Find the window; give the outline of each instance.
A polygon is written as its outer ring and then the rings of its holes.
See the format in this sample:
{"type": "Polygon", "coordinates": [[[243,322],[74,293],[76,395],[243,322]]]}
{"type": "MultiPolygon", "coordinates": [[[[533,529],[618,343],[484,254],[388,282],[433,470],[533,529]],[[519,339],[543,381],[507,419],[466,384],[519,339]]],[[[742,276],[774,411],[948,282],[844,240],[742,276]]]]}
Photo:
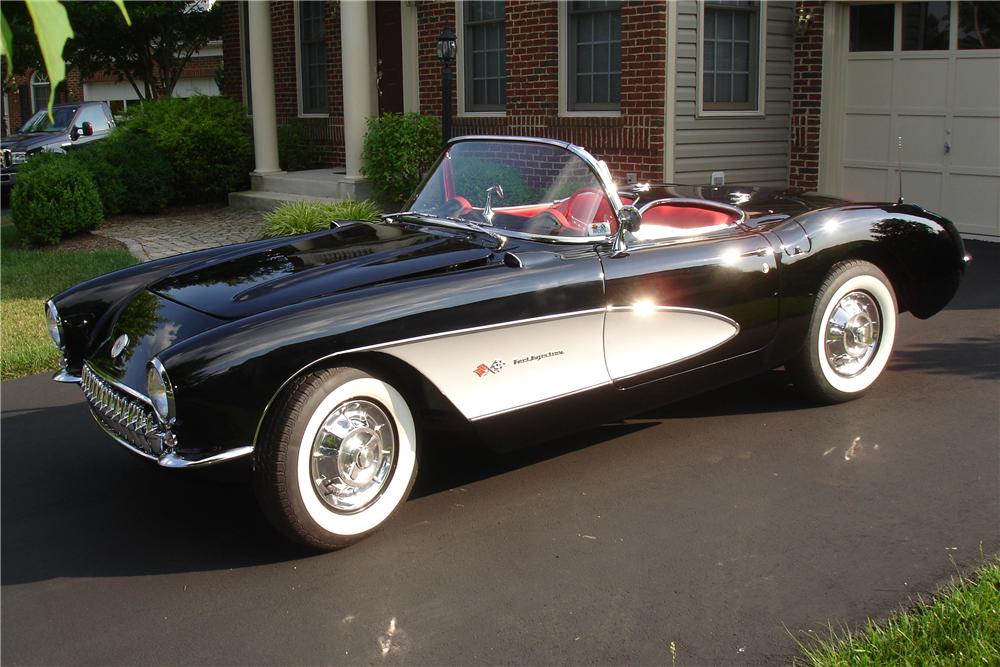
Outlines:
{"type": "Polygon", "coordinates": [[[306,114],[324,114],[328,112],[325,24],[325,2],[312,2],[306,1],[297,3],[298,8],[299,71],[300,81],[301,113],[306,114]]]}
{"type": "Polygon", "coordinates": [[[85,121],[91,123],[94,133],[106,131],[110,129],[110,123],[104,111],[100,106],[93,105],[89,105],[83,107],[76,123],[80,128],[85,121]]]}
{"type": "Polygon", "coordinates": [[[504,111],[506,102],[506,75],[504,9],[504,1],[468,1],[464,7],[464,38],[467,45],[465,49],[465,108],[469,111],[504,111]]]}
{"type": "Polygon", "coordinates": [[[36,70],[30,78],[31,90],[32,112],[47,108],[50,95],[51,87],[49,80],[44,71],[36,70]]]}
{"type": "Polygon", "coordinates": [[[866,4],[864,5],[851,5],[850,13],[849,50],[853,52],[864,51],[892,51],[894,43],[894,4],[866,4]]]}
{"type": "Polygon", "coordinates": [[[621,55],[621,2],[575,1],[568,5],[568,109],[573,110],[616,110],[620,109],[621,55]]]}
{"type": "Polygon", "coordinates": [[[948,50],[950,19],[950,2],[944,1],[937,2],[923,2],[907,3],[902,6],[902,50],[948,50]]]}
{"type": "Polygon", "coordinates": [[[1000,3],[979,1],[974,2],[962,1],[958,3],[959,22],[958,27],[958,49],[1000,49],[1000,3]]]}
{"type": "Polygon", "coordinates": [[[249,38],[249,0],[244,0],[240,5],[241,49],[242,72],[243,82],[244,102],[248,110],[248,113],[252,115],[252,99],[249,38]]]}
{"type": "Polygon", "coordinates": [[[760,5],[754,1],[715,0],[704,7],[702,69],[702,109],[707,110],[758,110],[760,5]]]}

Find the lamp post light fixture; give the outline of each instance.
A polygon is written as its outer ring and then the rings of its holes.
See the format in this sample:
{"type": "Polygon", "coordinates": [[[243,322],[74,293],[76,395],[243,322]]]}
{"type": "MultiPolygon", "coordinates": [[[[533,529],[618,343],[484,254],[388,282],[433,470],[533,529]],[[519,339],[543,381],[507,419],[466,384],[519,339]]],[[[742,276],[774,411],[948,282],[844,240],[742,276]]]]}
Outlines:
{"type": "Polygon", "coordinates": [[[443,144],[447,144],[451,134],[452,111],[451,106],[452,66],[455,62],[457,48],[455,31],[450,27],[445,27],[438,36],[437,43],[437,55],[442,64],[442,134],[443,144]]]}

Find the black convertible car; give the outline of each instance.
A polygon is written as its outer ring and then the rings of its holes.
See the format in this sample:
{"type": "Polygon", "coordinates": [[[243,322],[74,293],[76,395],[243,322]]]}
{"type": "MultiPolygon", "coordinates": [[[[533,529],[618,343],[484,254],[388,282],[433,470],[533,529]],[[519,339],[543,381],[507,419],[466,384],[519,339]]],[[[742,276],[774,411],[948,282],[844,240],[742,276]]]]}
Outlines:
{"type": "Polygon", "coordinates": [[[65,360],[56,380],[80,383],[97,421],[120,445],[165,467],[186,468],[251,456],[260,503],[275,525],[294,538],[322,549],[343,546],[378,528],[406,499],[416,476],[417,452],[432,432],[459,427],[492,447],[508,449],[641,410],[784,365],[805,394],[828,403],[856,398],[874,383],[890,359],[900,311],[926,318],[941,310],[955,293],[969,260],[954,224],[913,204],[856,203],[808,194],[743,187],[640,186],[620,191],[605,165],[580,148],[557,140],[465,136],[452,141],[404,211],[385,216],[379,223],[332,220],[330,230],[210,249],[138,265],[78,285],[45,304],[51,333],[65,360]]]}

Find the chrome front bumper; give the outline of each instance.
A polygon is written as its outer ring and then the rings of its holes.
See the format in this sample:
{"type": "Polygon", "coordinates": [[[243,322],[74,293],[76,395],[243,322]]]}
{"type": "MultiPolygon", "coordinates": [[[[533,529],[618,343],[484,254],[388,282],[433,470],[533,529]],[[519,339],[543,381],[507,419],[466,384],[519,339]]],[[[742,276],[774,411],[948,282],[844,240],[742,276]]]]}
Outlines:
{"type": "MultiPolygon", "coordinates": [[[[176,452],[177,439],[168,426],[159,421],[147,399],[130,389],[100,376],[89,366],[85,364],[79,381],[92,413],[98,424],[116,441],[138,455],[156,462],[163,467],[174,468],[198,467],[219,463],[248,455],[253,451],[253,446],[245,446],[206,455],[182,455],[176,452]]],[[[64,382],[76,379],[63,373],[58,373],[53,379],[64,382]]]]}

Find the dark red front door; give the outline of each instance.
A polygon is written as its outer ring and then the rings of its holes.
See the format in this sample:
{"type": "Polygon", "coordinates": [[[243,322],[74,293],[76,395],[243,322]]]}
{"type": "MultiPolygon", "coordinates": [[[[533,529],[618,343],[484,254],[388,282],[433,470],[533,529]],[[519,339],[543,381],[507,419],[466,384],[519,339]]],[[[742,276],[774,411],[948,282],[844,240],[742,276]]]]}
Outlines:
{"type": "Polygon", "coordinates": [[[403,82],[401,36],[401,15],[400,4],[397,0],[386,2],[375,2],[375,11],[377,39],[377,77],[379,113],[396,112],[403,112],[403,82]]]}

